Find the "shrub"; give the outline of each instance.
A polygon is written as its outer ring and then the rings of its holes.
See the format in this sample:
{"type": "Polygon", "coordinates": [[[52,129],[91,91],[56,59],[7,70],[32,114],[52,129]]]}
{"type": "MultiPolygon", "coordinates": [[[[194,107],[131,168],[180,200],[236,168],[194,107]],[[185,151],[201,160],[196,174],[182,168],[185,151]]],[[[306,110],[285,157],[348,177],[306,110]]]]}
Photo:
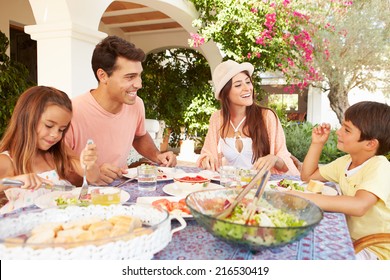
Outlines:
{"type": "MultiPolygon", "coordinates": [[[[285,132],[287,149],[292,154],[296,157],[301,161],[303,161],[306,155],[310,145],[311,141],[311,135],[313,127],[314,127],[311,123],[307,122],[300,123],[291,121],[291,122],[282,123],[285,132]]],[[[345,154],[345,153],[337,149],[337,141],[336,130],[332,130],[328,140],[324,146],[321,154],[319,162],[323,164],[328,163],[332,161],[345,154]]]]}
{"type": "Polygon", "coordinates": [[[29,73],[26,67],[22,64],[15,61],[10,60],[9,56],[6,53],[9,43],[9,41],[5,34],[0,31],[0,138],[1,138],[5,130],[12,115],[14,107],[18,98],[23,91],[35,83],[29,82],[29,73]]]}
{"type": "Polygon", "coordinates": [[[218,101],[214,97],[211,85],[208,83],[211,78],[210,68],[205,58],[199,53],[193,50],[185,49],[173,49],[155,53],[148,54],[144,64],[143,81],[143,87],[138,93],[143,100],[145,105],[145,112],[147,118],[164,120],[167,126],[171,130],[170,141],[169,143],[171,147],[178,146],[181,132],[181,127],[185,127],[186,136],[196,140],[200,146],[207,132],[210,116],[216,109],[218,105],[218,101]]]}

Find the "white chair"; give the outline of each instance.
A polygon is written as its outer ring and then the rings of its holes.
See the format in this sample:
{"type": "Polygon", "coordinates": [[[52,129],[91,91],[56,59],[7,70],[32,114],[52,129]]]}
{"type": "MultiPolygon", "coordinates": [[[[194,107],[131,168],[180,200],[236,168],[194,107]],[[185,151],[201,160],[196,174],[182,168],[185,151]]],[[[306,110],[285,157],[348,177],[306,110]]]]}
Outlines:
{"type": "MultiPolygon", "coordinates": [[[[160,150],[160,144],[162,143],[163,139],[163,135],[165,127],[165,121],[161,120],[150,119],[146,119],[145,122],[145,127],[147,131],[150,135],[154,142],[157,148],[160,150]]],[[[140,161],[143,157],[133,148],[132,148],[129,155],[127,162],[128,165],[132,164],[132,163],[140,161]]]]}

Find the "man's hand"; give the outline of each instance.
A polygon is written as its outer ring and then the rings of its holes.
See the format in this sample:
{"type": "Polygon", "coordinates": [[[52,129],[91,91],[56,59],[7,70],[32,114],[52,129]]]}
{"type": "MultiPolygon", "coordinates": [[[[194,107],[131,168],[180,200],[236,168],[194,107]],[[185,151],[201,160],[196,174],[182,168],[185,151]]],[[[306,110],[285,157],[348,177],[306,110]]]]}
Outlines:
{"type": "Polygon", "coordinates": [[[126,174],[127,172],[125,168],[120,168],[116,166],[110,164],[104,163],[100,168],[100,179],[99,184],[104,185],[110,184],[111,183],[116,179],[121,178],[123,174],[126,174]]]}
{"type": "Polygon", "coordinates": [[[176,156],[172,151],[168,151],[168,152],[161,153],[157,155],[158,160],[160,161],[160,165],[163,166],[169,167],[173,167],[177,165],[177,161],[176,156]]]}

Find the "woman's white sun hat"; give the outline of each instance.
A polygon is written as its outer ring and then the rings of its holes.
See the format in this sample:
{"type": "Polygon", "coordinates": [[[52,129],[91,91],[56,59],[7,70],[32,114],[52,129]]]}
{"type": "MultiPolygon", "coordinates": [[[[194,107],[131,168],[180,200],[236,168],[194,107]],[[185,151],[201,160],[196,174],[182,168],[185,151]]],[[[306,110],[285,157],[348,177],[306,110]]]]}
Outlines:
{"type": "Polygon", "coordinates": [[[239,73],[244,71],[248,71],[251,77],[252,75],[254,70],[254,66],[250,63],[246,62],[244,62],[240,64],[232,60],[228,60],[219,64],[215,69],[212,76],[213,83],[214,87],[215,97],[218,101],[220,92],[225,85],[229,82],[229,80],[239,73]]]}

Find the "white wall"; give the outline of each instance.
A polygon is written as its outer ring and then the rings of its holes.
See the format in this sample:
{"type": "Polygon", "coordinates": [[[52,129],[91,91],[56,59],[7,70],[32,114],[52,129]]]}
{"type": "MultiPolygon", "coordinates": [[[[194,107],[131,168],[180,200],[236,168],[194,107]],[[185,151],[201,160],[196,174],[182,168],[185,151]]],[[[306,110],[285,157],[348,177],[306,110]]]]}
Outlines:
{"type": "MultiPolygon", "coordinates": [[[[27,25],[35,24],[35,20],[33,14],[33,13],[28,0],[11,0],[13,1],[5,0],[0,0],[0,30],[10,39],[9,32],[9,28],[10,24],[18,26],[23,27],[27,25]]],[[[10,49],[8,49],[7,54],[10,55],[10,49]]]]}
{"type": "MultiPolygon", "coordinates": [[[[319,89],[313,89],[309,90],[308,103],[307,121],[308,121],[314,124],[324,123],[322,122],[330,123],[332,127],[336,128],[340,127],[339,121],[336,115],[330,107],[330,102],[326,93],[321,93],[319,89]]],[[[351,105],[361,101],[374,101],[383,103],[390,104],[390,97],[385,97],[381,90],[378,90],[374,92],[370,92],[356,88],[350,92],[348,96],[348,100],[351,105]]]]}

